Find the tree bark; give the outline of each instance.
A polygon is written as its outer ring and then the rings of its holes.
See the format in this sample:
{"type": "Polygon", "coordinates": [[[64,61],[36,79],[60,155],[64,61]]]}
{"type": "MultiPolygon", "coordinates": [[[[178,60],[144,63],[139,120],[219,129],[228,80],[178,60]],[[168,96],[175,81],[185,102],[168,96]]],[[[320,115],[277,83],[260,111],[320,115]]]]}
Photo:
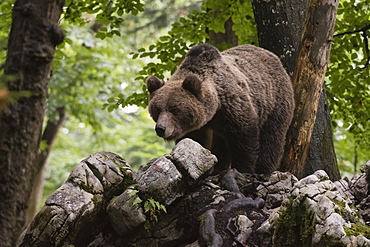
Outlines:
{"type": "MultiPolygon", "coordinates": [[[[287,71],[291,77],[293,74],[298,54],[299,44],[301,37],[304,15],[306,8],[307,0],[289,0],[269,1],[253,0],[253,8],[258,31],[259,42],[260,46],[273,52],[278,55],[287,71]]],[[[337,164],[332,137],[332,130],[330,112],[324,89],[321,94],[318,108],[318,112],[314,127],[309,150],[308,159],[303,171],[299,174],[294,174],[300,177],[310,174],[317,170],[322,169],[326,171],[332,180],[339,180],[340,176],[337,164]]]]}
{"type": "Polygon", "coordinates": [[[320,96],[318,108],[315,123],[314,125],[308,152],[308,155],[304,169],[301,173],[296,174],[297,178],[301,178],[308,175],[313,173],[317,170],[325,170],[329,176],[332,181],[338,181],[341,177],[338,166],[335,151],[334,149],[332,124],[329,105],[326,94],[325,86],[323,86],[320,96]]]}
{"type": "Polygon", "coordinates": [[[302,24],[303,26],[305,8],[307,0],[279,0],[273,1],[253,0],[252,4],[257,26],[259,45],[261,47],[271,51],[279,57],[288,73],[292,77],[294,72],[295,64],[298,54],[299,43],[302,31],[302,24]]]}
{"type": "Polygon", "coordinates": [[[47,87],[50,75],[51,65],[56,45],[62,42],[64,35],[63,31],[59,28],[58,23],[64,2],[63,0],[52,1],[48,0],[19,0],[14,3],[13,14],[13,20],[8,45],[8,52],[4,70],[7,80],[7,87],[11,94],[21,96],[18,100],[0,113],[0,209],[0,241],[3,247],[14,246],[24,224],[27,204],[31,191],[33,179],[36,171],[37,157],[47,94],[47,87]]]}
{"type": "Polygon", "coordinates": [[[227,20],[224,25],[225,29],[225,33],[215,33],[214,31],[210,30],[208,30],[209,38],[207,41],[207,43],[209,43],[217,47],[220,46],[221,46],[226,43],[232,46],[237,46],[238,44],[238,38],[235,33],[236,32],[232,30],[233,23],[231,19],[231,18],[227,20]]]}
{"type": "Polygon", "coordinates": [[[323,84],[331,47],[331,42],[334,30],[336,14],[338,2],[334,0],[323,1],[313,0],[309,0],[306,12],[306,17],[301,39],[298,58],[293,76],[293,82],[295,93],[295,98],[296,106],[292,123],[287,134],[287,142],[282,164],[286,170],[291,172],[299,177],[303,177],[305,169],[312,132],[314,126],[319,99],[323,84]]]}
{"type": "Polygon", "coordinates": [[[39,151],[38,157],[38,161],[36,174],[33,182],[32,191],[28,203],[28,208],[27,206],[24,228],[26,228],[38,211],[40,206],[40,203],[42,199],[43,191],[44,179],[44,175],[46,168],[47,161],[51,150],[60,128],[64,122],[65,116],[65,110],[63,106],[57,109],[58,114],[58,118],[55,122],[48,120],[44,131],[42,137],[41,141],[45,141],[47,145],[44,149],[39,151]]]}

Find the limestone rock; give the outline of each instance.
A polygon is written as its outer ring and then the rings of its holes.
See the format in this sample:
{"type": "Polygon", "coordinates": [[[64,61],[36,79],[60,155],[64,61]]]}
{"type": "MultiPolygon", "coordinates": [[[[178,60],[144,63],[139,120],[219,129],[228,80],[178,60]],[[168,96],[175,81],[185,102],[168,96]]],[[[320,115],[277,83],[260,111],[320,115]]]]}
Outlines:
{"type": "Polygon", "coordinates": [[[41,247],[58,246],[121,246],[125,247],[138,246],[203,246],[336,246],[370,246],[370,226],[370,198],[368,187],[370,164],[358,175],[351,180],[347,179],[331,182],[324,171],[318,171],[298,181],[296,177],[287,172],[274,172],[268,180],[261,176],[241,174],[236,169],[230,169],[219,176],[208,176],[217,160],[211,153],[189,139],[185,139],[177,144],[172,153],[153,160],[140,168],[138,172],[133,172],[128,164],[119,156],[105,152],[94,154],[79,163],[75,168],[66,182],[46,200],[46,204],[20,239],[19,246],[36,246],[41,247]],[[165,205],[167,214],[155,207],[148,211],[148,206],[144,206],[149,199],[165,205]]]}
{"type": "Polygon", "coordinates": [[[194,180],[198,180],[202,177],[205,177],[210,174],[210,173],[217,162],[217,159],[215,155],[212,155],[210,151],[204,148],[198,143],[188,138],[187,138],[180,141],[174,148],[170,156],[173,162],[176,166],[179,171],[184,175],[189,177],[194,180]]]}
{"type": "Polygon", "coordinates": [[[268,182],[266,182],[257,187],[258,196],[265,199],[265,207],[268,209],[272,209],[280,206],[283,200],[289,197],[294,185],[299,180],[295,176],[290,173],[286,172],[279,172],[277,171],[272,173],[268,182]]]}
{"type": "Polygon", "coordinates": [[[359,216],[357,209],[351,207],[352,201],[345,196],[340,190],[336,190],[334,183],[329,180],[322,170],[314,173],[314,174],[300,180],[294,186],[292,196],[284,200],[280,209],[271,214],[269,220],[273,234],[273,246],[280,246],[284,243],[289,246],[300,246],[304,245],[311,246],[356,246],[359,240],[366,245],[363,246],[370,246],[370,240],[363,237],[353,236],[347,233],[352,226],[358,224],[363,224],[362,220],[359,216]]]}
{"type": "Polygon", "coordinates": [[[184,195],[185,188],[182,174],[176,169],[176,167],[168,157],[169,156],[163,156],[151,162],[150,166],[143,172],[141,174],[137,175],[138,189],[144,200],[151,198],[165,205],[169,205],[175,200],[180,197],[184,195]]]}
{"type": "Polygon", "coordinates": [[[116,198],[108,205],[107,210],[108,215],[111,223],[116,232],[121,235],[135,228],[146,221],[146,218],[142,208],[141,208],[139,203],[141,200],[138,195],[133,193],[135,191],[131,188],[126,190],[126,191],[116,198]]]}
{"type": "Polygon", "coordinates": [[[78,164],[72,172],[67,181],[46,200],[45,205],[39,213],[37,214],[19,242],[19,246],[66,246],[70,244],[83,245],[104,227],[107,222],[106,217],[101,217],[102,212],[105,212],[105,207],[113,196],[123,192],[126,186],[133,183],[131,169],[127,163],[117,155],[105,152],[101,152],[92,155],[78,164]]]}
{"type": "Polygon", "coordinates": [[[252,226],[255,224],[245,215],[239,215],[229,220],[227,227],[234,235],[235,236],[235,240],[239,243],[245,245],[248,239],[253,231],[252,226]]]}

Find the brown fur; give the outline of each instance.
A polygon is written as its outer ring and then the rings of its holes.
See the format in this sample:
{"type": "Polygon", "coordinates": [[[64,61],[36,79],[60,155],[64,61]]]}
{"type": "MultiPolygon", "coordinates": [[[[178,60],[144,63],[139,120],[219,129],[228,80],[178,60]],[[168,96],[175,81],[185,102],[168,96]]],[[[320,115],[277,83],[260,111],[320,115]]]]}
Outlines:
{"type": "Polygon", "coordinates": [[[250,45],[238,46],[222,52],[207,44],[202,44],[191,49],[177,70],[165,84],[156,77],[150,76],[147,81],[147,87],[150,93],[149,111],[156,124],[157,134],[165,139],[178,141],[186,137],[192,138],[211,150],[218,158],[217,172],[228,168],[230,164],[241,172],[269,174],[279,166],[282,157],[286,133],[292,117],[294,107],[293,92],[291,81],[277,56],[266,50],[250,45]]]}

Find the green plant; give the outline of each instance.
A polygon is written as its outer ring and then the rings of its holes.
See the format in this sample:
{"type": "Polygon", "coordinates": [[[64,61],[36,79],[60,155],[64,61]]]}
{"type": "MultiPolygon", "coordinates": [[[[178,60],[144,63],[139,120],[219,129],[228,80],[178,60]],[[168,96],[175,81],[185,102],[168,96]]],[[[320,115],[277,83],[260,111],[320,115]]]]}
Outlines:
{"type": "Polygon", "coordinates": [[[147,229],[148,230],[152,224],[158,222],[158,217],[161,213],[162,211],[167,214],[167,210],[165,206],[159,202],[153,199],[154,198],[150,198],[144,202],[144,212],[148,215],[148,219],[144,224],[145,229],[147,229]]]}

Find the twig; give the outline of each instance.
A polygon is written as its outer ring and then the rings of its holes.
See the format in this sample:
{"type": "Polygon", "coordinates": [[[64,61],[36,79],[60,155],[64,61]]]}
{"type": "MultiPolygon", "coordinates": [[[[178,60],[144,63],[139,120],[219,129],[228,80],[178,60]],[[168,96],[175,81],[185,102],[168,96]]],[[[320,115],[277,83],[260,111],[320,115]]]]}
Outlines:
{"type": "Polygon", "coordinates": [[[349,34],[359,33],[361,32],[363,37],[364,43],[365,52],[364,52],[366,57],[367,57],[364,68],[367,68],[370,63],[370,58],[369,43],[367,35],[367,32],[370,28],[370,24],[360,29],[354,31],[350,31],[337,34],[332,37],[336,37],[341,36],[349,34]]]}
{"type": "Polygon", "coordinates": [[[352,34],[362,32],[366,32],[366,30],[370,29],[370,24],[360,29],[353,31],[349,31],[337,34],[336,34],[332,37],[342,36],[348,34],[352,34]]]}

